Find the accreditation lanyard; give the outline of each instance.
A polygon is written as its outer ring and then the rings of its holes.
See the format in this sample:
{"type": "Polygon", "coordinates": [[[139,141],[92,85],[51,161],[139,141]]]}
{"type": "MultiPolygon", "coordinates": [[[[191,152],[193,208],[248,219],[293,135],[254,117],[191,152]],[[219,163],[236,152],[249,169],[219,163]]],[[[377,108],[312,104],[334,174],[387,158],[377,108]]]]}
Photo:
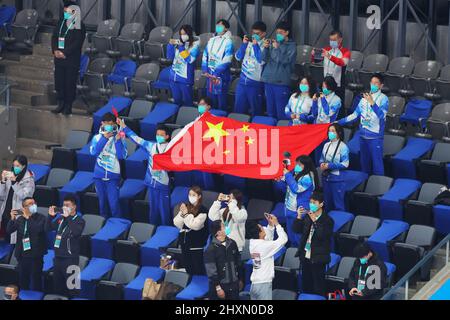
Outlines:
{"type": "Polygon", "coordinates": [[[23,252],[31,250],[31,242],[28,233],[28,220],[26,220],[25,223],[23,237],[22,241],[23,245],[23,252]]]}
{"type": "Polygon", "coordinates": [[[306,100],[306,98],[300,95],[297,100],[296,107],[295,105],[294,113],[301,114],[302,112],[301,113],[301,108],[302,108],[306,100]],[[300,109],[298,108],[300,107],[300,109]],[[300,103],[300,106],[299,105],[300,103]]]}
{"type": "Polygon", "coordinates": [[[67,29],[64,35],[64,37],[62,37],[62,30],[64,25],[66,21],[65,19],[61,25],[59,33],[58,42],[58,48],[60,49],[64,49],[65,47],[65,39],[68,33],[71,29],[75,22],[75,20],[73,20],[67,29]]]}
{"type": "MultiPolygon", "coordinates": [[[[226,37],[223,37],[219,46],[217,50],[218,51],[214,50],[215,44],[217,39],[214,39],[211,47],[211,51],[220,53],[221,50],[226,39],[224,38],[226,37]]],[[[215,63],[216,59],[217,58],[213,57],[214,65],[215,68],[215,63]]],[[[214,55],[215,56],[216,56],[215,52],[214,55]]]]}
{"type": "Polygon", "coordinates": [[[365,273],[364,278],[361,278],[362,274],[362,266],[360,266],[359,270],[359,274],[357,288],[360,292],[365,289],[366,284],[366,280],[369,269],[369,265],[367,268],[365,273]]]}
{"type": "MultiPolygon", "coordinates": [[[[67,228],[68,226],[67,224],[62,231],[63,232],[59,232],[61,231],[61,227],[65,220],[64,220],[59,224],[55,241],[54,246],[56,248],[60,248],[62,237],[62,236],[67,228]]],[[[73,222],[77,217],[77,215],[75,215],[72,219],[73,222]]]]}
{"type": "MultiPolygon", "coordinates": [[[[312,239],[315,232],[315,227],[314,223],[312,223],[309,235],[307,241],[307,242],[305,246],[305,252],[306,250],[308,254],[310,257],[311,247],[312,239]]],[[[317,217],[316,221],[316,223],[321,216],[321,215],[317,217]]]]}

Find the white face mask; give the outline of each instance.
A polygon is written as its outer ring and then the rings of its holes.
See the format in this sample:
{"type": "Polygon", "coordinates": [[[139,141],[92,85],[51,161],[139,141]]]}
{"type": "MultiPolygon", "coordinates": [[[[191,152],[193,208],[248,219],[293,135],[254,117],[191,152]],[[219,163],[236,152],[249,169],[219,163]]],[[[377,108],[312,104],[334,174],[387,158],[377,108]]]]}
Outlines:
{"type": "Polygon", "coordinates": [[[198,199],[198,197],[194,196],[189,196],[189,202],[193,205],[195,205],[197,203],[198,199]]]}
{"type": "Polygon", "coordinates": [[[183,43],[185,43],[189,41],[189,36],[187,35],[181,35],[181,39],[183,43]]]}
{"type": "Polygon", "coordinates": [[[70,215],[72,212],[72,208],[68,207],[63,207],[63,214],[66,215],[70,215]]]}

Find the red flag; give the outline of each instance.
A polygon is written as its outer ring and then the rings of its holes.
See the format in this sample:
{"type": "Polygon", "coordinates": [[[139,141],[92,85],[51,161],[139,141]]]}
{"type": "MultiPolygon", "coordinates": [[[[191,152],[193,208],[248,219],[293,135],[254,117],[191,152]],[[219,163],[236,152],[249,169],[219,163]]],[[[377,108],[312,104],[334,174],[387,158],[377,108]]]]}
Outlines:
{"type": "Polygon", "coordinates": [[[154,170],[185,171],[197,170],[205,172],[234,175],[239,177],[261,179],[273,179],[282,176],[284,167],[283,162],[285,153],[290,152],[292,164],[299,155],[308,155],[327,139],[329,124],[315,125],[306,125],[286,127],[276,127],[257,124],[245,123],[228,118],[217,117],[209,113],[205,113],[202,117],[184,128],[169,144],[165,153],[154,155],[154,170]]]}
{"type": "Polygon", "coordinates": [[[112,107],[112,111],[115,117],[118,118],[119,118],[119,114],[117,110],[113,105],[112,107]]]}

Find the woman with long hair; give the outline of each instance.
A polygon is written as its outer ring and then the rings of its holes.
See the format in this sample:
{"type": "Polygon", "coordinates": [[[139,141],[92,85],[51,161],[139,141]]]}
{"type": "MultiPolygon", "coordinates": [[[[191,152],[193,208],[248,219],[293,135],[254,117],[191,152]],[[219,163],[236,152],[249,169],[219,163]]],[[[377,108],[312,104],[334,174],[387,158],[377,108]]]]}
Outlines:
{"type": "Polygon", "coordinates": [[[202,204],[202,189],[197,186],[192,186],[189,191],[189,202],[181,204],[178,213],[173,220],[174,224],[180,231],[179,238],[179,242],[181,246],[183,264],[190,275],[204,275],[203,251],[207,241],[208,235],[207,218],[207,210],[202,204]]]}
{"type": "Polygon", "coordinates": [[[300,80],[296,92],[291,96],[287,105],[285,109],[285,113],[288,118],[291,119],[293,125],[298,125],[308,123],[301,120],[302,116],[308,116],[311,111],[313,102],[312,98],[316,89],[315,81],[311,77],[307,76],[300,80]]]}
{"type": "Polygon", "coordinates": [[[288,236],[292,246],[298,246],[299,242],[299,235],[293,232],[292,226],[294,221],[297,217],[297,211],[299,207],[303,207],[305,210],[309,210],[309,201],[312,194],[319,185],[317,170],[311,157],[303,155],[296,159],[294,170],[292,172],[286,168],[284,171],[284,175],[283,180],[286,182],[287,186],[285,202],[285,212],[288,236]]]}

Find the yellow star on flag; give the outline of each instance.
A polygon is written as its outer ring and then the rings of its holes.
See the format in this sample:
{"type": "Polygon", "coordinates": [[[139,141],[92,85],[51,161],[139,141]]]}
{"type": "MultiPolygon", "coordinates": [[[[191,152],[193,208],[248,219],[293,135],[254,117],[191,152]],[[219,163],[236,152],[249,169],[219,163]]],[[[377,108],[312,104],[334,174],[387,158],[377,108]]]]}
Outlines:
{"type": "Polygon", "coordinates": [[[203,139],[213,138],[213,139],[218,146],[220,143],[221,137],[227,136],[230,134],[224,130],[223,129],[223,122],[220,123],[215,125],[209,122],[206,122],[209,128],[209,129],[203,137],[203,139]]]}
{"type": "Polygon", "coordinates": [[[250,127],[249,125],[243,125],[243,128],[241,130],[245,133],[249,131],[250,127]]]}
{"type": "Polygon", "coordinates": [[[254,144],[255,140],[251,138],[250,138],[246,141],[248,145],[250,145],[254,144]]]}
{"type": "Polygon", "coordinates": [[[231,152],[230,150],[226,150],[225,152],[224,150],[224,155],[228,155],[232,153],[231,152]]]}

